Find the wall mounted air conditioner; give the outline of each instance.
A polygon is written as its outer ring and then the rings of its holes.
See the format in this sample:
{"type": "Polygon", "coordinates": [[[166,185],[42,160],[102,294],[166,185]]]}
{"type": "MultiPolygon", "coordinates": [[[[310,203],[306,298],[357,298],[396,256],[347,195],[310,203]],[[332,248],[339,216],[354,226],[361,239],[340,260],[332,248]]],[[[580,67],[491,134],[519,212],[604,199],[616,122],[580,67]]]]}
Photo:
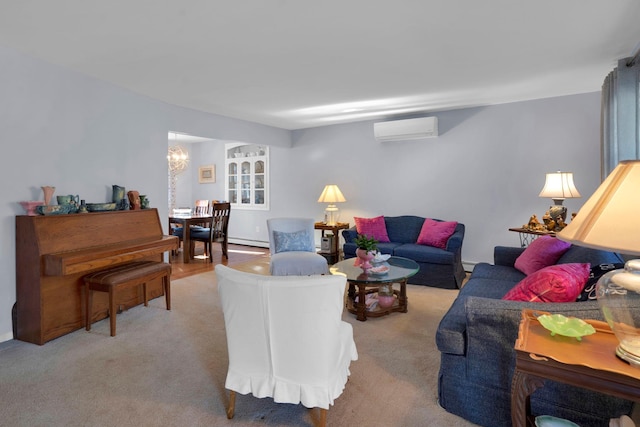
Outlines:
{"type": "Polygon", "coordinates": [[[422,118],[409,119],[374,123],[374,135],[377,141],[394,141],[409,140],[436,137],[438,136],[438,132],[437,117],[424,117],[422,118]]]}

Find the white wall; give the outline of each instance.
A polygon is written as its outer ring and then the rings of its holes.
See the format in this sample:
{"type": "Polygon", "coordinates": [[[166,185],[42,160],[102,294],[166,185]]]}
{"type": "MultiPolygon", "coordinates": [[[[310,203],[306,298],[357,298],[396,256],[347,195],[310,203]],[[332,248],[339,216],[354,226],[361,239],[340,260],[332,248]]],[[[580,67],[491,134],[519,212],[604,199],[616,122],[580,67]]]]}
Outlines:
{"type": "Polygon", "coordinates": [[[466,234],[463,246],[463,259],[469,267],[478,262],[492,262],[494,245],[519,245],[518,234],[507,230],[527,223],[533,213],[540,219],[553,201],[537,197],[543,186],[546,173],[561,170],[574,172],[574,179],[583,198],[565,200],[569,213],[576,211],[600,183],[599,142],[600,93],[595,93],[434,113],[439,119],[440,137],[404,142],[380,143],[373,138],[373,120],[293,131],[293,147],[271,147],[270,155],[271,211],[234,211],[229,233],[232,238],[267,242],[265,222],[268,217],[300,215],[322,220],[325,206],[316,202],[324,186],[329,183],[338,184],[348,201],[340,206],[340,220],[354,225],[353,216],[414,215],[459,221],[466,225],[466,234]]]}
{"type": "MultiPolygon", "coordinates": [[[[78,194],[89,202],[110,201],[112,183],[147,194],[153,207],[159,208],[161,218],[165,218],[168,210],[166,157],[169,131],[223,140],[270,145],[271,211],[232,211],[230,237],[266,242],[266,218],[280,216],[309,216],[322,220],[324,207],[316,201],[326,183],[338,183],[348,201],[341,205],[341,220],[353,223],[353,216],[413,214],[463,222],[468,227],[462,254],[466,262],[491,261],[493,245],[518,245],[518,236],[506,229],[524,224],[533,212],[541,216],[552,201],[538,198],[547,171],[573,170],[576,184],[585,198],[565,202],[573,213],[599,184],[599,93],[436,113],[439,119],[440,138],[382,145],[373,139],[373,122],[369,121],[301,130],[293,132],[168,105],[0,47],[0,128],[5,152],[0,170],[5,203],[0,206],[2,234],[0,266],[0,342],[11,338],[11,308],[15,301],[15,216],[23,213],[18,201],[41,199],[41,185],[56,185],[56,194],[78,194]]],[[[189,188],[177,191],[179,203],[190,204],[195,198],[224,198],[224,148],[222,142],[190,145],[191,167],[179,176],[179,184],[189,188]],[[217,184],[197,184],[197,167],[203,164],[217,164],[217,184]]]]}
{"type": "Polygon", "coordinates": [[[1,239],[0,250],[0,342],[12,338],[11,309],[16,299],[15,276],[15,216],[25,213],[18,202],[24,200],[42,200],[41,185],[56,186],[56,195],[77,194],[88,202],[106,202],[111,200],[111,186],[115,184],[139,191],[149,197],[152,207],[158,207],[162,219],[167,216],[167,163],[168,131],[179,131],[195,135],[253,142],[279,146],[291,146],[291,133],[284,130],[168,105],[57,67],[7,49],[0,48],[0,130],[4,153],[1,157],[0,178],[4,183],[0,208],[1,239]]]}
{"type": "Polygon", "coordinates": [[[600,93],[578,95],[434,113],[438,117],[440,136],[436,138],[402,142],[378,143],[373,138],[373,122],[363,122],[295,131],[293,135],[293,150],[272,150],[272,156],[284,151],[282,159],[274,159],[272,168],[273,200],[287,201],[289,192],[305,201],[306,213],[322,219],[322,207],[315,203],[325,183],[338,184],[348,202],[341,204],[341,220],[353,223],[353,216],[398,215],[407,214],[459,221],[465,224],[466,232],[462,253],[464,262],[493,261],[493,247],[497,245],[519,245],[518,234],[507,230],[527,223],[530,216],[535,213],[540,220],[553,201],[538,197],[545,180],[545,173],[560,170],[573,172],[576,185],[583,198],[565,200],[569,213],[576,211],[600,183],[599,143],[600,93]],[[277,162],[287,172],[278,174],[277,162]]]}

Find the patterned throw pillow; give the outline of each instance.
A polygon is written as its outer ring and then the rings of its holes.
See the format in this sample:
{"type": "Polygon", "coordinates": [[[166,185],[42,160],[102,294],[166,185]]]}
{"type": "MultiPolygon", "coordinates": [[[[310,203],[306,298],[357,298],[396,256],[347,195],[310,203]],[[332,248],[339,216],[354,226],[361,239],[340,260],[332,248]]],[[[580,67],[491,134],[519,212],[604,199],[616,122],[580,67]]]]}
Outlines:
{"type": "Polygon", "coordinates": [[[586,283],[590,273],[590,263],[568,263],[555,265],[543,268],[529,275],[522,280],[501,299],[505,300],[532,302],[574,302],[586,283]]]}
{"type": "Polygon", "coordinates": [[[384,220],[384,215],[372,218],[366,218],[354,217],[357,233],[374,239],[381,243],[390,242],[390,240],[387,233],[386,224],[384,220]]]}
{"type": "Polygon", "coordinates": [[[446,249],[446,245],[449,238],[454,232],[459,222],[451,221],[436,221],[427,217],[424,222],[416,242],[417,244],[424,245],[446,249]]]}
{"type": "Polygon", "coordinates": [[[589,277],[584,287],[581,292],[578,296],[576,301],[581,301],[596,300],[596,285],[598,281],[604,274],[608,272],[616,269],[620,269],[624,268],[624,263],[608,263],[594,266],[591,268],[589,277]]]}
{"type": "Polygon", "coordinates": [[[276,253],[283,252],[300,251],[311,252],[315,252],[313,237],[308,229],[294,232],[273,231],[274,237],[275,251],[276,253]]]}
{"type": "Polygon", "coordinates": [[[523,273],[527,275],[548,266],[554,265],[566,251],[570,248],[571,244],[563,241],[551,236],[541,236],[532,242],[515,261],[514,267],[523,273]]]}

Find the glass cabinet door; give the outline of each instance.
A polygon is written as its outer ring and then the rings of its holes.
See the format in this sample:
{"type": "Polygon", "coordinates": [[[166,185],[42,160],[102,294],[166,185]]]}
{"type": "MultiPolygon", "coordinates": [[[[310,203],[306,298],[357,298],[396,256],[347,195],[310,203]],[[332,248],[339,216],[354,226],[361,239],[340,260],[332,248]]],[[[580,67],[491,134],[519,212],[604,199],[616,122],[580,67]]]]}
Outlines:
{"type": "Polygon", "coordinates": [[[258,209],[265,210],[269,208],[268,203],[268,147],[249,144],[230,143],[226,145],[226,192],[229,202],[235,207],[242,209],[258,209]]]}
{"type": "Polygon", "coordinates": [[[237,170],[237,163],[229,163],[227,169],[227,182],[228,190],[227,188],[228,199],[231,204],[236,204],[238,199],[237,188],[238,177],[237,170]]]}
{"type": "Polygon", "coordinates": [[[254,205],[264,205],[265,201],[265,168],[264,161],[256,161],[255,166],[254,177],[255,181],[254,196],[254,205]]]}

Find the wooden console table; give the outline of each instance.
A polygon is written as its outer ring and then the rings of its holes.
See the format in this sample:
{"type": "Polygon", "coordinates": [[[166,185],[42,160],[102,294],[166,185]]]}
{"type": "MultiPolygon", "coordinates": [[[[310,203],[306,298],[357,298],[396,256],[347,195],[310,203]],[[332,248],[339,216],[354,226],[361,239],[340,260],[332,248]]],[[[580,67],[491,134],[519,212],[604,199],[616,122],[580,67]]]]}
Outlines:
{"type": "Polygon", "coordinates": [[[536,389],[543,387],[546,379],[564,383],[634,401],[640,402],[640,368],[632,366],[616,357],[615,350],[618,342],[607,323],[595,320],[585,320],[596,328],[596,333],[582,338],[582,341],[557,335],[553,336],[537,321],[537,316],[548,313],[526,309],[522,313],[518,337],[515,345],[516,357],[516,365],[513,377],[511,393],[511,403],[512,425],[516,427],[535,426],[530,413],[530,396],[536,389]]]}

